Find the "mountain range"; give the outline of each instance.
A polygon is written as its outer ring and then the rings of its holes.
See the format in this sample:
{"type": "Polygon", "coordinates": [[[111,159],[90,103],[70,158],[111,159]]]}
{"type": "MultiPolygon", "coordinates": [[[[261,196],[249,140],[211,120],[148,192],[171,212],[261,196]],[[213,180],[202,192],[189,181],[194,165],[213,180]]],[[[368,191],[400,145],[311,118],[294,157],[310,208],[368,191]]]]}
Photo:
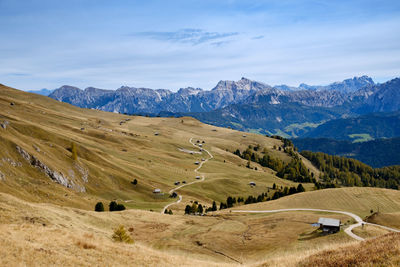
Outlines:
{"type": "Polygon", "coordinates": [[[175,92],[165,89],[159,89],[139,88],[123,86],[116,90],[109,90],[90,87],[83,90],[76,87],[65,85],[53,91],[49,96],[54,99],[72,104],[81,107],[128,114],[144,114],[164,116],[191,116],[210,124],[266,134],[278,134],[288,137],[296,137],[304,135],[312,129],[328,121],[341,118],[354,117],[374,112],[391,112],[399,110],[400,102],[400,79],[396,78],[385,83],[377,84],[368,76],[361,76],[323,86],[300,84],[298,88],[285,85],[271,86],[267,84],[243,78],[238,81],[221,81],[211,90],[190,87],[182,88],[175,92]]]}

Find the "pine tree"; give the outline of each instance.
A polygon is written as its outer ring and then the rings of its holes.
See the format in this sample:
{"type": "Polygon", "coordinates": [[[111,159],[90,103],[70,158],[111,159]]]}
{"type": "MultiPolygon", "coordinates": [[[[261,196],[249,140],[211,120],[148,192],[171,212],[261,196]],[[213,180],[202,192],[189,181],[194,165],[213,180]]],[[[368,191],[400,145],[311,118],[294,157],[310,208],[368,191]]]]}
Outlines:
{"type": "Polygon", "coordinates": [[[302,184],[300,183],[297,188],[297,192],[301,193],[299,192],[305,192],[305,190],[302,184]]]}
{"type": "Polygon", "coordinates": [[[185,210],[185,214],[190,214],[191,212],[191,207],[188,205],[186,205],[185,210]]]}
{"type": "Polygon", "coordinates": [[[111,201],[109,205],[109,211],[116,211],[117,209],[117,204],[118,206],[117,202],[113,201],[111,201]]]}
{"type": "Polygon", "coordinates": [[[212,206],[212,211],[216,211],[217,210],[217,206],[215,201],[213,201],[212,206]]]}
{"type": "Polygon", "coordinates": [[[98,202],[95,206],[95,211],[98,212],[104,212],[104,206],[102,202],[98,202]]]}
{"type": "Polygon", "coordinates": [[[199,204],[197,209],[198,213],[203,214],[203,206],[200,204],[199,204]]]}

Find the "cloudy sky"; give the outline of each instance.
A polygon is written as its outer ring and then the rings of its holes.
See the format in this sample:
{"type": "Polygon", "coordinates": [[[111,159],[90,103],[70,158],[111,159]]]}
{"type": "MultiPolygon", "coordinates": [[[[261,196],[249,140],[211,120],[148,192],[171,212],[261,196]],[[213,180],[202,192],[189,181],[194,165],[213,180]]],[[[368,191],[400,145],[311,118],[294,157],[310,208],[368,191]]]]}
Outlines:
{"type": "Polygon", "coordinates": [[[220,80],[239,80],[242,76],[274,85],[281,84],[297,85],[302,82],[310,84],[324,84],[359,75],[369,75],[379,83],[400,75],[400,1],[370,0],[357,1],[345,0],[326,1],[320,0],[271,0],[267,1],[255,0],[197,0],[168,1],[78,0],[59,1],[49,0],[0,0],[0,83],[24,90],[32,90],[44,88],[54,89],[66,84],[84,88],[90,86],[109,89],[116,89],[123,85],[141,87],[177,89],[188,86],[210,89],[220,80]]]}

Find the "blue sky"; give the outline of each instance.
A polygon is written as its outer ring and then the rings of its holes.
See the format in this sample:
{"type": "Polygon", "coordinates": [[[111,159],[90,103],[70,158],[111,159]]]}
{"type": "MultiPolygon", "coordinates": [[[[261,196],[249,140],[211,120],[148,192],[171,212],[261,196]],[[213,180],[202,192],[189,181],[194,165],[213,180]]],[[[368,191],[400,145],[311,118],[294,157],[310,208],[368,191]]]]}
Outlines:
{"type": "Polygon", "coordinates": [[[74,85],[83,88],[90,86],[109,89],[116,89],[123,85],[139,87],[177,89],[188,86],[210,89],[220,80],[239,80],[242,76],[274,85],[281,84],[297,85],[302,82],[310,84],[325,84],[351,77],[367,74],[380,83],[400,75],[400,1],[340,1],[272,0],[268,1],[202,0],[167,1],[79,0],[58,1],[50,0],[0,0],[0,83],[24,90],[47,88],[53,89],[65,84],[74,85]]]}

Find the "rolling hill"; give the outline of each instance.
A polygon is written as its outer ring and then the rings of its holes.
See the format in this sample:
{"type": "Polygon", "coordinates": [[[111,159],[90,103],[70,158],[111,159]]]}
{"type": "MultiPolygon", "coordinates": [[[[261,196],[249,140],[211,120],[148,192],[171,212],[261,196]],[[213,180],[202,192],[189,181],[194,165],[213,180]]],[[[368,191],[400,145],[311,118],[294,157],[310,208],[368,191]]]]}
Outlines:
{"type": "MultiPolygon", "coordinates": [[[[184,215],[185,206],[197,202],[210,207],[213,201],[222,202],[229,196],[240,197],[265,193],[269,195],[286,187],[297,187],[298,183],[277,177],[277,172],[254,162],[248,167],[249,161],[236,156],[233,151],[259,147],[256,152],[278,159],[286,164],[293,160],[291,153],[296,154],[307,168],[318,176],[318,170],[306,159],[293,150],[287,151],[283,140],[204,124],[193,118],[155,118],[125,115],[75,107],[40,95],[27,93],[0,85],[0,227],[0,246],[9,248],[0,252],[0,265],[78,265],[151,265],[206,266],[242,265],[246,266],[296,264],[307,256],[333,246],[339,247],[354,241],[342,231],[335,235],[320,235],[311,224],[322,215],[317,211],[250,215],[230,213],[229,209],[200,216],[184,215]],[[189,183],[196,181],[196,163],[209,155],[191,143],[199,144],[213,156],[200,170],[205,180],[177,190],[183,201],[172,206],[173,216],[160,213],[164,205],[177,201],[168,194],[176,181],[189,183]],[[125,205],[128,210],[112,212],[93,212],[95,204],[101,200],[107,206],[112,199],[125,205]],[[134,240],[134,244],[115,243],[111,238],[113,231],[122,224],[134,240]],[[288,255],[294,255],[287,261],[281,259],[288,255]],[[152,193],[156,188],[161,190],[161,194],[152,193]],[[136,178],[137,185],[130,183],[136,178]]],[[[371,188],[339,188],[314,191],[314,184],[304,184],[306,192],[252,205],[240,205],[240,208],[318,206],[352,211],[363,216],[378,203],[381,214],[374,219],[390,224],[400,210],[398,190],[371,188]]],[[[328,215],[346,222],[351,220],[348,216],[341,214],[328,215]]]]}

